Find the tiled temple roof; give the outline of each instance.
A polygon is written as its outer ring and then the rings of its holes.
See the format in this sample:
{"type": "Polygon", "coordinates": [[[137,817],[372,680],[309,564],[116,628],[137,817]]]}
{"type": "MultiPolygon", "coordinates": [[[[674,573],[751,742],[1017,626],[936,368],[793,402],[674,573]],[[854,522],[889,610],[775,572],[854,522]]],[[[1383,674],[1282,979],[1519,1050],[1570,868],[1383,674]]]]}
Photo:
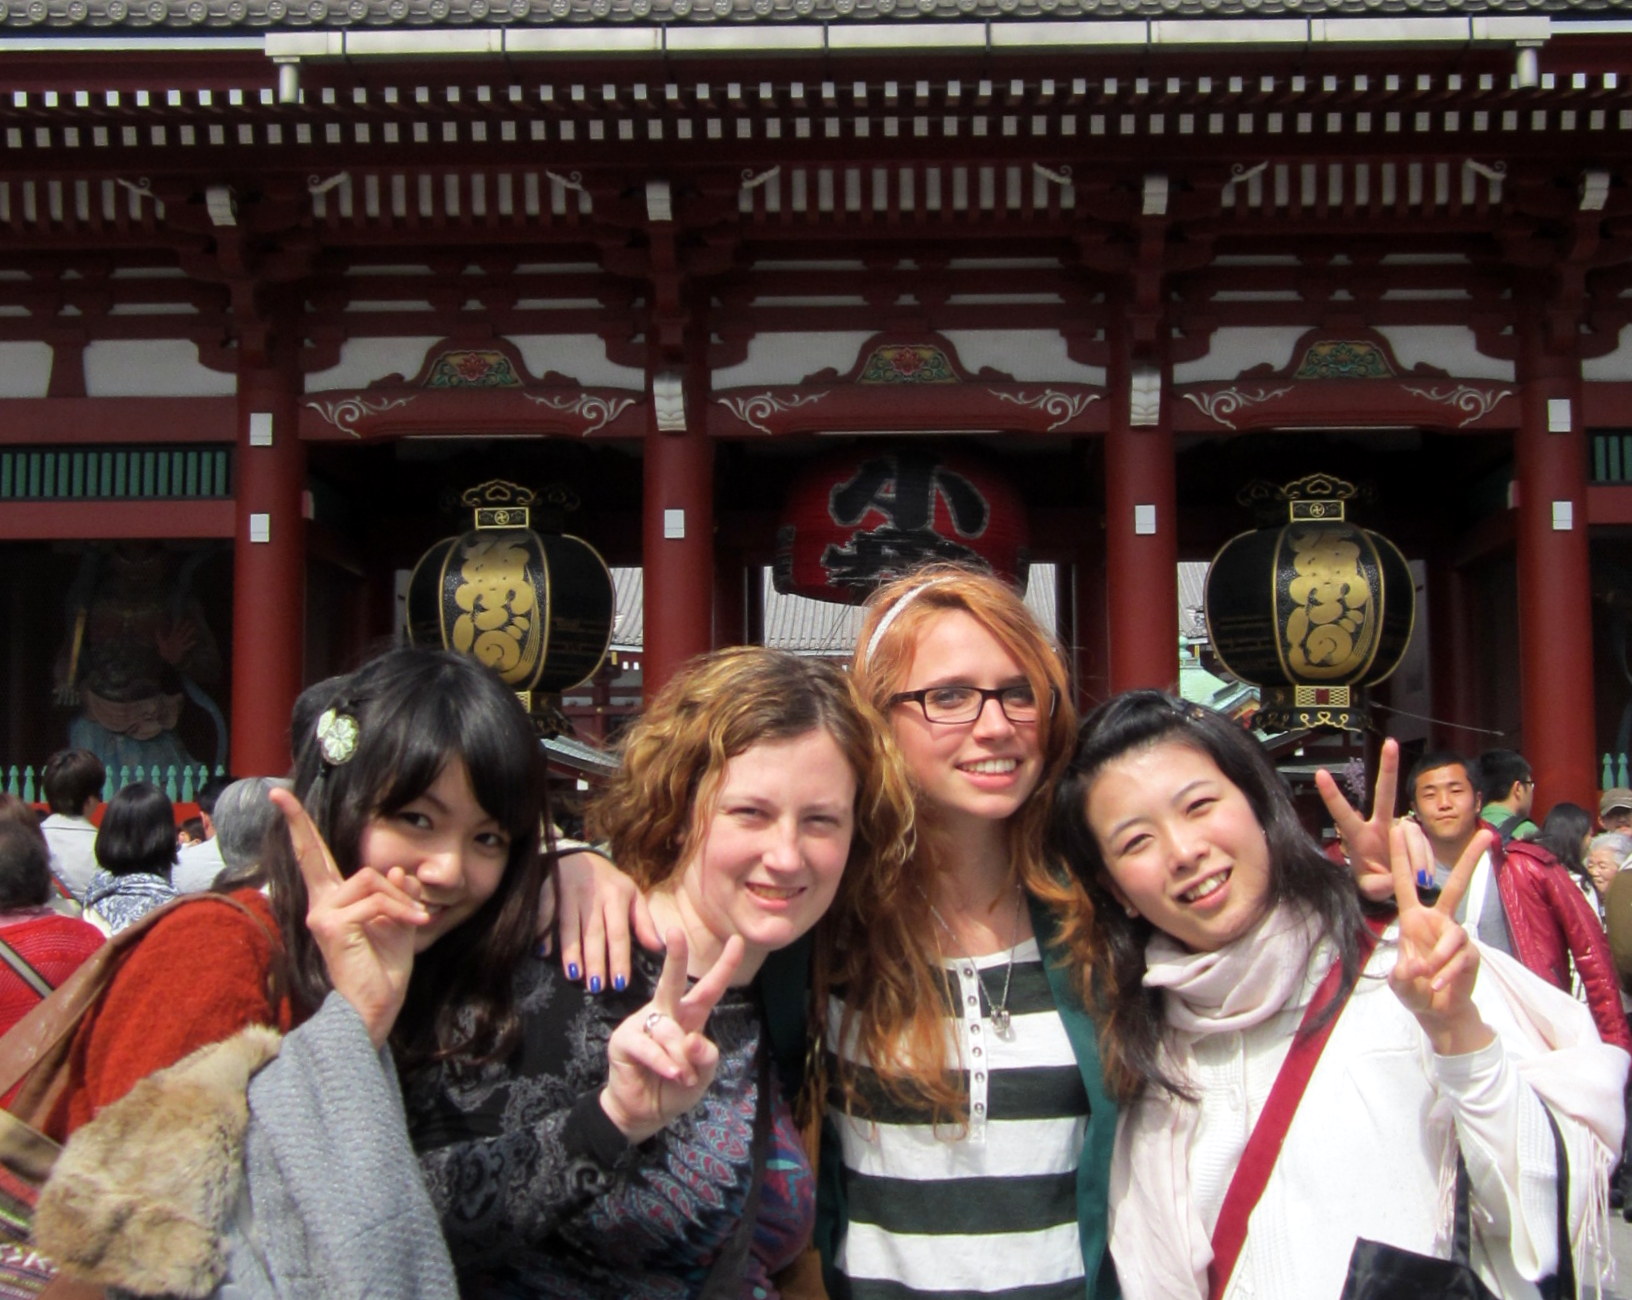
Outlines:
{"type": "Polygon", "coordinates": [[[0,0],[0,31],[7,35],[72,31],[85,35],[160,35],[397,29],[457,29],[475,27],[620,26],[624,25],[710,27],[800,24],[844,26],[858,25],[1048,21],[1153,21],[1177,19],[1370,18],[1495,15],[1547,17],[1564,20],[1632,13],[1632,0],[0,0]]]}

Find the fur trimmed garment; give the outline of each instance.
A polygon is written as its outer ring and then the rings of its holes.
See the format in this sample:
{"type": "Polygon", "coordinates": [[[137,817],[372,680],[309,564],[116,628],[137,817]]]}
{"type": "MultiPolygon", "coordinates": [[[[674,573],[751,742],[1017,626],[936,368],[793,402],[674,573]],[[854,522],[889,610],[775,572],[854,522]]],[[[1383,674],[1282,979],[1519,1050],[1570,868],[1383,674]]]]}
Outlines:
{"type": "Polygon", "coordinates": [[[344,999],[332,993],[317,1014],[282,1040],[265,1027],[252,1027],[149,1077],[75,1133],[59,1159],[35,1215],[36,1242],[70,1274],[136,1295],[235,1300],[449,1300],[457,1294],[450,1262],[408,1138],[396,1075],[388,1053],[375,1050],[358,1015],[344,999]]]}
{"type": "Polygon", "coordinates": [[[270,978],[283,944],[268,900],[256,889],[242,889],[230,896],[249,909],[250,915],[204,895],[164,917],[124,957],[110,983],[75,1031],[70,1056],[71,1085],[41,1128],[59,1142],[154,1072],[173,1065],[195,1050],[223,1040],[252,1024],[288,1031],[295,1017],[288,997],[273,999],[270,978]]]}

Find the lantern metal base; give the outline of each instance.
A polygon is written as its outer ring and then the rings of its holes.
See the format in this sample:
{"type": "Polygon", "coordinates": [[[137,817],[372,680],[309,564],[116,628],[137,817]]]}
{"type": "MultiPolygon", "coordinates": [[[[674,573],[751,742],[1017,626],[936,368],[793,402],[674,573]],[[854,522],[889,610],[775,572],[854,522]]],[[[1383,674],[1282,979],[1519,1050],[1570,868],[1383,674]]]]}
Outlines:
{"type": "Polygon", "coordinates": [[[1367,719],[1365,692],[1359,688],[1310,686],[1280,687],[1261,687],[1261,704],[1255,723],[1259,729],[1274,731],[1326,728],[1360,731],[1364,729],[1367,719]]]}

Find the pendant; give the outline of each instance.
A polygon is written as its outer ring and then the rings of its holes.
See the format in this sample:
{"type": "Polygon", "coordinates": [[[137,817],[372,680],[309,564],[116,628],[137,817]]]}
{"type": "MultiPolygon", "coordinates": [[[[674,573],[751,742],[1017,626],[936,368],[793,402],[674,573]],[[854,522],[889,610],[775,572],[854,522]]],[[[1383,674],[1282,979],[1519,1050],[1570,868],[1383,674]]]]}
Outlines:
{"type": "Polygon", "coordinates": [[[1006,1007],[998,1006],[991,1009],[991,1021],[995,1033],[1001,1037],[1007,1037],[1010,1031],[1011,1021],[1010,1014],[1006,1007]]]}

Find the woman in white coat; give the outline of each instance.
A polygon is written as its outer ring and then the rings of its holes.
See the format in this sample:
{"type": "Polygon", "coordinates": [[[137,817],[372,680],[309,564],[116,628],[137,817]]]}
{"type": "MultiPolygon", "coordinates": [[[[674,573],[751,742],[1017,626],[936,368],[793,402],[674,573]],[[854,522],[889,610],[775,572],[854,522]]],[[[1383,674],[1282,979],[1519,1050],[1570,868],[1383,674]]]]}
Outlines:
{"type": "Polygon", "coordinates": [[[1125,1297],[1339,1297],[1359,1238],[1443,1258],[1448,1256],[1458,1150],[1466,1162],[1473,1229],[1472,1266],[1498,1295],[1527,1298],[1560,1267],[1556,1145],[1547,1112],[1556,1120],[1569,1171],[1567,1230],[1579,1246],[1589,1220],[1602,1221],[1606,1173],[1620,1142],[1626,1054],[1600,1042],[1583,1007],[1501,954],[1479,947],[1451,916],[1478,852],[1471,849],[1434,907],[1419,903],[1412,879],[1432,858],[1415,826],[1396,826],[1390,853],[1399,915],[1365,917],[1348,870],[1328,860],[1302,830],[1285,787],[1250,734],[1215,713],[1149,690],[1116,697],[1085,720],[1071,767],[1055,795],[1055,828],[1062,850],[1095,899],[1094,926],[1107,956],[1097,975],[1103,1003],[1101,1046],[1108,1087],[1126,1104],[1111,1181],[1111,1249],[1125,1297]],[[1286,1062],[1288,1081],[1322,1025],[1330,1031],[1301,1092],[1291,1088],[1291,1118],[1278,1153],[1261,1162],[1246,1156],[1286,1062]],[[1235,1174],[1256,1165],[1268,1174],[1256,1197],[1235,1174]]]}

